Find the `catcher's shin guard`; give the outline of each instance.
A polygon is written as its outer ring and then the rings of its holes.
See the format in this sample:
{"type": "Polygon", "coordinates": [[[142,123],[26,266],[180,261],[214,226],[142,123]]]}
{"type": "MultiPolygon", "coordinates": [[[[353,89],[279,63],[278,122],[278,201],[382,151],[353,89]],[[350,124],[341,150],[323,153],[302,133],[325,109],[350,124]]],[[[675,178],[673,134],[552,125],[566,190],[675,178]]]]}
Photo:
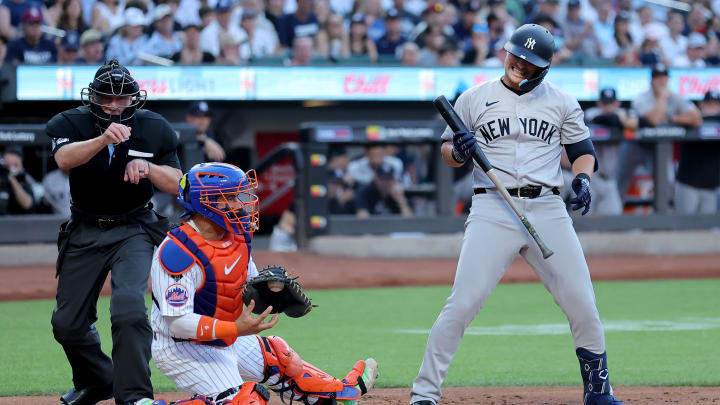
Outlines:
{"type": "Polygon", "coordinates": [[[282,338],[275,336],[259,337],[265,363],[265,372],[264,381],[271,379],[276,380],[271,383],[271,389],[293,400],[299,400],[305,403],[316,403],[317,399],[329,399],[332,404],[335,400],[350,401],[356,400],[371,387],[377,375],[377,363],[371,359],[372,370],[367,370],[371,374],[369,388],[363,376],[366,370],[366,361],[359,360],[342,381],[333,377],[309,363],[303,361],[287,344],[282,338]],[[278,379],[273,377],[279,375],[278,379]]]}
{"type": "Polygon", "coordinates": [[[623,403],[614,397],[612,388],[610,384],[606,353],[596,354],[582,348],[577,348],[576,352],[580,365],[582,379],[583,379],[584,392],[583,399],[584,405],[622,405],[623,403]]]}

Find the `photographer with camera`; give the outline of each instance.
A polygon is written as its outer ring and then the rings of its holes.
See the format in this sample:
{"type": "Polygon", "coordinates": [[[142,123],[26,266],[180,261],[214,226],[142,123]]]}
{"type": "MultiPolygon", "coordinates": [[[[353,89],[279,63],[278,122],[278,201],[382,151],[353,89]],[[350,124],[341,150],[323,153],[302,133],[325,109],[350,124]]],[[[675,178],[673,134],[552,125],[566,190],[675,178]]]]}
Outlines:
{"type": "Polygon", "coordinates": [[[28,214],[33,213],[34,203],[31,185],[27,180],[24,168],[22,163],[23,155],[22,147],[17,145],[10,145],[5,148],[2,157],[2,163],[0,166],[0,215],[7,215],[28,214]]]}

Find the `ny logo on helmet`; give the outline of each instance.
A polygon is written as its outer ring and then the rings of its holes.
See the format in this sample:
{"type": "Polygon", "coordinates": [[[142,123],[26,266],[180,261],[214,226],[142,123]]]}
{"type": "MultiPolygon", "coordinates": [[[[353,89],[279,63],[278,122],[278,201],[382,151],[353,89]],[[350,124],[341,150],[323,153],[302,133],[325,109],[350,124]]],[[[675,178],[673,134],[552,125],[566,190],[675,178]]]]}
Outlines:
{"type": "Polygon", "coordinates": [[[536,42],[534,38],[530,37],[528,37],[524,45],[527,48],[531,50],[533,50],[536,42]]]}

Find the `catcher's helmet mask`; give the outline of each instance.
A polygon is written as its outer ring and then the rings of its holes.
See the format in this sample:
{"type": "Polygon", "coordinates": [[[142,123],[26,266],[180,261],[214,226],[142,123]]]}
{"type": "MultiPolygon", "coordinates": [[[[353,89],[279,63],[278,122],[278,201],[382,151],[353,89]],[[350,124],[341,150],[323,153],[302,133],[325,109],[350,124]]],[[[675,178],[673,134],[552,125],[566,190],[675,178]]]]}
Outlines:
{"type": "Polygon", "coordinates": [[[227,231],[238,235],[245,234],[250,235],[259,228],[259,216],[258,197],[253,192],[258,186],[255,170],[244,171],[234,165],[222,163],[202,163],[192,167],[180,180],[178,202],[188,210],[184,215],[195,212],[208,218],[227,231]]]}
{"type": "Polygon", "coordinates": [[[132,76],[127,68],[121,65],[116,59],[112,59],[99,68],[89,86],[81,90],[81,98],[83,105],[87,106],[95,118],[96,124],[103,130],[107,128],[111,122],[127,123],[133,117],[137,110],[143,107],[147,97],[146,90],[141,90],[137,82],[132,76]],[[115,106],[102,104],[101,96],[115,97],[120,96],[127,96],[131,97],[130,103],[126,106],[120,114],[108,114],[102,108],[115,108],[115,106]]]}
{"type": "Polygon", "coordinates": [[[554,52],[555,44],[553,35],[545,28],[536,24],[525,24],[517,29],[505,44],[504,49],[509,53],[530,63],[535,66],[541,68],[533,78],[523,80],[519,85],[520,89],[524,91],[530,91],[540,84],[548,72],[554,52]]]}

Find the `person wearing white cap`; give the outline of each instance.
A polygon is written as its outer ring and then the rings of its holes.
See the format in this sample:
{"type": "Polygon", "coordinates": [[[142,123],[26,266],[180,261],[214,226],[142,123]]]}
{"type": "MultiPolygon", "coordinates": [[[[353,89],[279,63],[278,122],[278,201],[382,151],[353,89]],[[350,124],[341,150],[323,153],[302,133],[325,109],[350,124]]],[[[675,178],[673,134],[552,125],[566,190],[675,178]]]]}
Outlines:
{"type": "Polygon", "coordinates": [[[706,67],[706,62],[705,62],[707,41],[706,37],[702,34],[694,32],[688,36],[687,49],[683,55],[679,55],[673,62],[673,67],[694,68],[702,68],[706,67]]]}
{"type": "Polygon", "coordinates": [[[134,7],[126,9],[124,15],[124,21],[123,25],[115,35],[111,39],[107,51],[107,59],[116,58],[122,65],[137,65],[141,63],[138,58],[138,54],[144,47],[149,39],[143,32],[147,19],[141,10],[134,7]]]}
{"type": "Polygon", "coordinates": [[[155,31],[143,48],[142,52],[152,55],[158,56],[170,59],[176,53],[182,49],[182,41],[179,36],[174,30],[174,22],[172,14],[172,10],[168,4],[158,4],[153,11],[153,23],[155,31]]]}

